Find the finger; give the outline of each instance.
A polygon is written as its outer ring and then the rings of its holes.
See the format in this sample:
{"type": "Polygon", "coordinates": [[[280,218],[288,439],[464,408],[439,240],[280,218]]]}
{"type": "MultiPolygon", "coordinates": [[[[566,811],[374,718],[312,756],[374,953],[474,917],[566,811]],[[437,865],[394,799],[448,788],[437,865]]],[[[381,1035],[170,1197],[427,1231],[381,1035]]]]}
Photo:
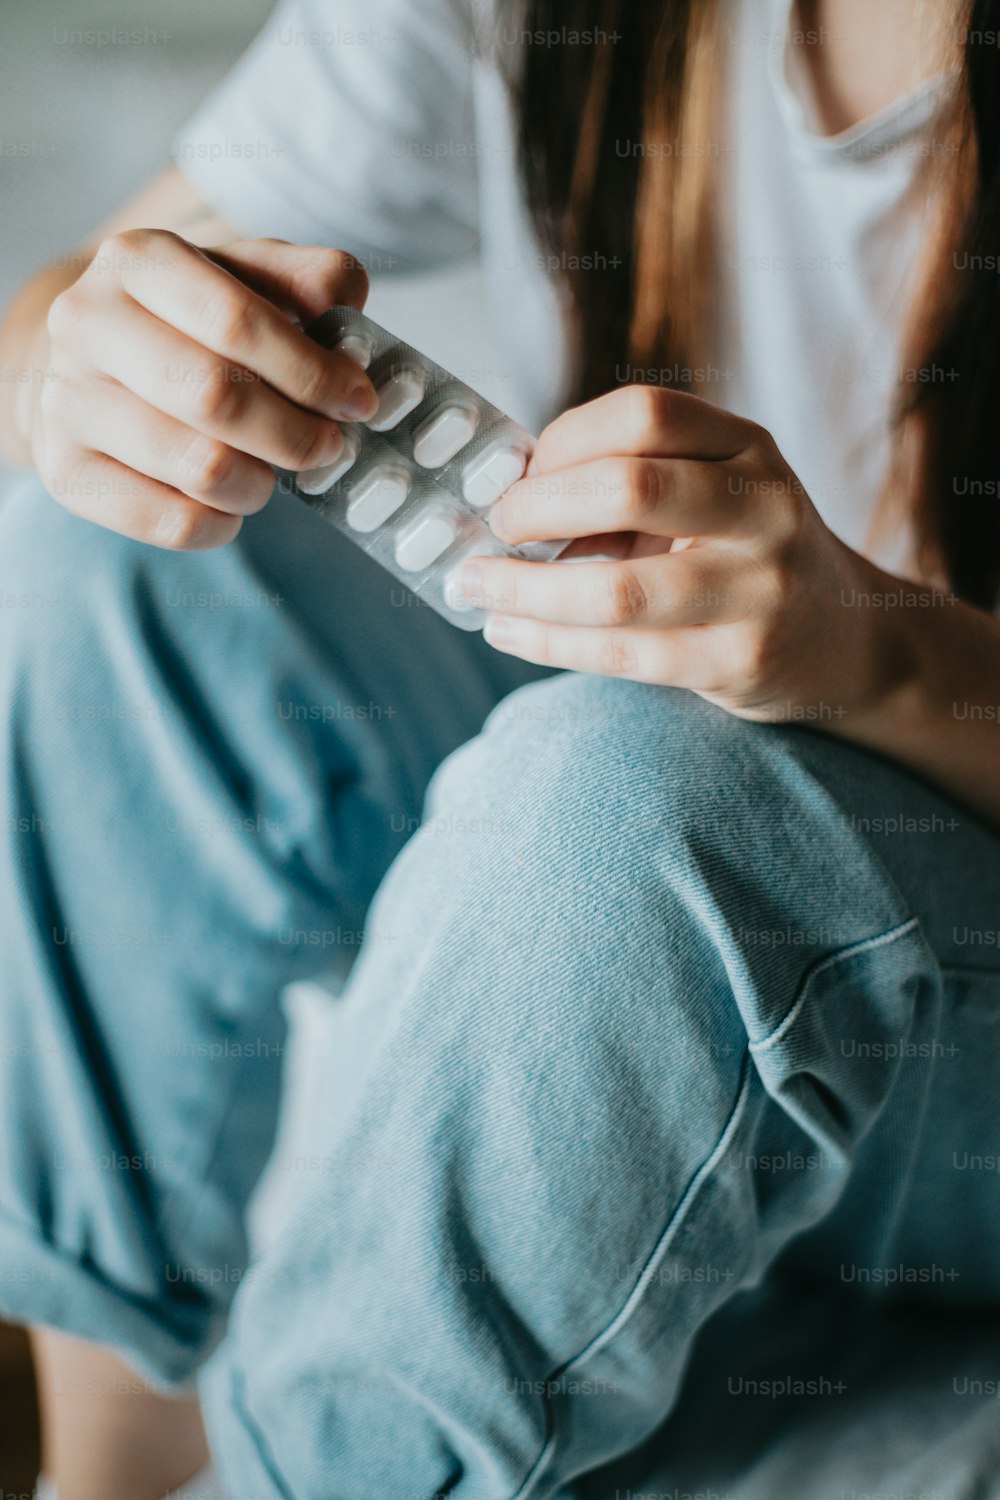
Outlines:
{"type": "Polygon", "coordinates": [[[727,533],[746,523],[746,505],[741,505],[729,471],[724,465],[693,460],[664,460],[645,457],[614,457],[527,477],[512,486],[490,513],[489,524],[498,537],[512,543],[559,538],[575,538],[622,532],[639,532],[668,538],[727,533]]]}
{"type": "Polygon", "coordinates": [[[48,486],[51,494],[70,512],[116,532],[170,550],[207,551],[230,542],[239,533],[243,518],[212,509],[99,453],[81,453],[76,463],[48,486]]]}
{"type": "Polygon", "coordinates": [[[539,665],[678,687],[696,687],[701,676],[701,658],[710,632],[695,630],[675,632],[604,630],[492,614],[483,632],[488,643],[501,651],[539,665]]]}
{"type": "Polygon", "coordinates": [[[106,381],[103,400],[87,410],[86,429],[75,434],[81,446],[112,458],[124,466],[161,483],[212,508],[235,515],[255,514],[266,504],[274,488],[274,473],[266,463],[251,457],[233,447],[197,431],[152,408],[122,386],[106,381]]]}
{"type": "Polygon", "coordinates": [[[572,467],[609,454],[718,460],[732,458],[746,450],[761,435],[762,429],[695,396],[651,386],[631,386],[616,391],[560,415],[541,435],[533,457],[533,473],[572,467]]]}
{"type": "Polygon", "coordinates": [[[190,427],[228,443],[264,462],[297,471],[334,462],[343,449],[343,436],[335,424],[288,401],[241,366],[232,365],[133,304],[117,298],[109,304],[101,321],[99,347],[95,344],[86,350],[95,367],[137,395],[141,400],[190,427]]]}
{"type": "Polygon", "coordinates": [[[291,315],[308,324],[334,304],[362,311],[368,298],[369,278],[363,265],[347,252],[326,247],[294,245],[286,241],[271,238],[239,242],[201,252],[291,315]]]}
{"type": "MultiPolygon", "coordinates": [[[[366,420],[373,415],[379,403],[370,380],[349,356],[321,348],[274,305],[204,253],[175,236],[164,235],[157,239],[155,254],[126,256],[121,260],[120,283],[123,290],[152,315],[228,361],[250,370],[296,405],[343,420],[366,420]]],[[[286,255],[295,247],[283,247],[286,255]]]]}
{"type": "Polygon", "coordinates": [[[674,557],[668,555],[623,561],[540,563],[487,557],[474,559],[463,568],[459,586],[470,605],[493,612],[588,627],[641,626],[677,627],[721,622],[737,618],[741,608],[736,588],[737,559],[685,552],[674,557]]]}

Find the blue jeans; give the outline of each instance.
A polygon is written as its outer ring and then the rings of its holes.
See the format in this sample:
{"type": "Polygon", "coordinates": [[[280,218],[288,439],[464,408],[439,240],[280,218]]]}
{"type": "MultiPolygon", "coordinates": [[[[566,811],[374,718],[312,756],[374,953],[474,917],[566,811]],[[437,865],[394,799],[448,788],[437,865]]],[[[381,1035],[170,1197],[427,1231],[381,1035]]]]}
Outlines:
{"type": "Polygon", "coordinates": [[[184,558],[152,552],[70,519],[30,485],[0,511],[5,786],[0,1203],[0,1308],[104,1342],[165,1384],[190,1382],[226,1333],[203,1378],[213,1440],[234,1500],[636,1495],[825,1496],[891,1480],[950,1494],[996,1494],[999,1311],[1000,838],[894,766],[804,729],[744,725],[687,694],[571,675],[547,680],[442,623],[301,506],[279,498],[225,552],[184,558]],[[286,1030],[277,995],[289,979],[352,968],[328,1071],[339,1083],[312,1123],[316,1151],[277,1244],[247,1273],[243,1209],[272,1143],[286,1030]]]}

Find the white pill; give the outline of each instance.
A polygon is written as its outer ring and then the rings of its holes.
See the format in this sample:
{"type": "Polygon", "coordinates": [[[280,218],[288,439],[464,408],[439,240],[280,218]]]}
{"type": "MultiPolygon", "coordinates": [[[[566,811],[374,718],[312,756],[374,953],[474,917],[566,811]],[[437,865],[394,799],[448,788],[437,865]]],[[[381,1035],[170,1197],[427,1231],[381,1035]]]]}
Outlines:
{"type": "Polygon", "coordinates": [[[375,530],[402,506],[408,497],[411,483],[409,474],[405,470],[388,466],[380,466],[355,484],[348,493],[347,522],[353,530],[365,533],[375,530]]]}
{"type": "Polygon", "coordinates": [[[463,494],[468,503],[478,509],[484,509],[496,502],[508,488],[523,476],[527,465],[527,457],[523,451],[500,441],[488,447],[469,464],[464,473],[463,494]]]}
{"type": "Polygon", "coordinates": [[[367,425],[375,432],[382,433],[393,429],[420,404],[424,397],[426,386],[426,376],[422,370],[407,368],[394,373],[377,388],[379,405],[375,415],[367,425]]]}
{"type": "Polygon", "coordinates": [[[456,515],[441,508],[430,508],[424,512],[400,533],[396,543],[395,556],[398,565],[407,572],[419,572],[430,566],[455,540],[458,528],[456,515]]]}
{"type": "Polygon", "coordinates": [[[479,421],[478,412],[472,408],[455,404],[442,407],[428,418],[418,429],[414,437],[414,454],[417,461],[425,468],[440,468],[449,462],[474,437],[479,421]]]}
{"type": "Polygon", "coordinates": [[[499,542],[484,541],[461,555],[451,566],[443,583],[443,594],[445,602],[455,613],[467,613],[479,607],[469,602],[461,589],[461,575],[466,564],[472,559],[478,557],[501,557],[509,555],[499,542]]]}
{"type": "Polygon", "coordinates": [[[356,432],[344,431],[344,449],[339,459],[332,464],[300,473],[296,477],[296,485],[304,494],[312,496],[325,494],[329,490],[351,469],[357,460],[360,449],[360,440],[356,432]]]}
{"type": "Polygon", "coordinates": [[[363,370],[367,370],[371,363],[374,353],[373,345],[367,337],[359,333],[347,333],[339,340],[335,347],[336,351],[346,355],[363,370]]]}

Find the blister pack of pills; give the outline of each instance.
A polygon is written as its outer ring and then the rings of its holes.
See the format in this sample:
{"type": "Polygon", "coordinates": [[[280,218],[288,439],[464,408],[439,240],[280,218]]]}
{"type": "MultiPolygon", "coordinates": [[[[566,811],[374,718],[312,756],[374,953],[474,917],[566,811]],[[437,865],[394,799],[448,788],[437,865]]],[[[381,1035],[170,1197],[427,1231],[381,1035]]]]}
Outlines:
{"type": "Polygon", "coordinates": [[[463,382],[356,310],[334,306],[309,328],[309,335],[326,348],[338,348],[366,370],[379,396],[379,409],[368,423],[342,424],[346,447],[338,461],[321,469],[285,476],[283,483],[453,624],[469,630],[482,629],[486,615],[465,602],[457,581],[463,565],[474,556],[512,556],[537,561],[553,561],[565,547],[565,542],[531,543],[521,547],[509,547],[494,536],[487,523],[490,511],[505,491],[525,473],[535,443],[529,433],[463,382]]]}

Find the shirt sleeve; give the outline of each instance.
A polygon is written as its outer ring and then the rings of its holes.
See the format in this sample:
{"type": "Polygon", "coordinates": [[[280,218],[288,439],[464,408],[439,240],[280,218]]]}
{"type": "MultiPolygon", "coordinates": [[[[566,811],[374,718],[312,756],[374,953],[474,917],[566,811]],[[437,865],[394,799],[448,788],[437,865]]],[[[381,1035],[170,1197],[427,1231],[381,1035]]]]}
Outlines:
{"type": "Polygon", "coordinates": [[[477,152],[473,90],[476,27],[459,0],[283,0],[245,55],[176,136],[170,156],[214,210],[247,237],[271,236],[347,249],[375,272],[419,269],[469,256],[477,246],[477,152]]]}

